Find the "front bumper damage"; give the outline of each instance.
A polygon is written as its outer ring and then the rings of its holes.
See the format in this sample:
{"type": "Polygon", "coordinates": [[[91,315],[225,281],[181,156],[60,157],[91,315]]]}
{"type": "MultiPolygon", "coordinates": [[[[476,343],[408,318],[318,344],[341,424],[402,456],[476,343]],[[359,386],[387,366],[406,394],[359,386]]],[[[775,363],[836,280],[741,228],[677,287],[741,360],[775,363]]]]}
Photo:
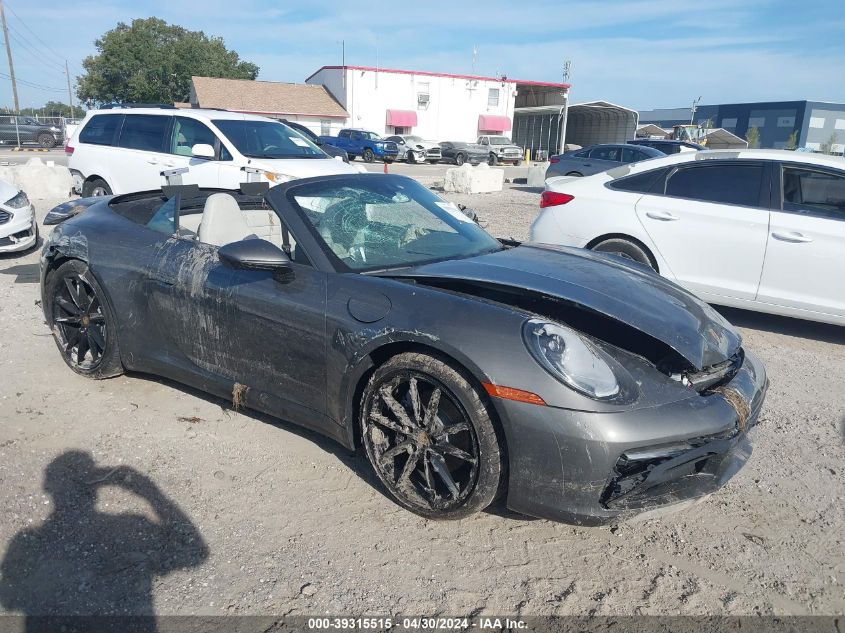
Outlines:
{"type": "Polygon", "coordinates": [[[508,441],[510,467],[508,505],[513,510],[534,516],[583,525],[596,525],[624,519],[641,512],[694,500],[718,490],[744,465],[751,455],[751,439],[768,387],[768,380],[762,364],[751,354],[746,354],[743,364],[731,380],[719,389],[660,406],[615,413],[596,413],[575,411],[502,400],[495,401],[508,441]]]}

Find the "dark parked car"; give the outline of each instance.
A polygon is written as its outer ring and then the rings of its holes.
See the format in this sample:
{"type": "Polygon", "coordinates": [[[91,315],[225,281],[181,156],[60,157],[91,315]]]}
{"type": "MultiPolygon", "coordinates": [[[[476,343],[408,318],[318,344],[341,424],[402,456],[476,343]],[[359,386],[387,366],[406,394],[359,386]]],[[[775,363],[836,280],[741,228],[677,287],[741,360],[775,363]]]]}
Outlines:
{"type": "Polygon", "coordinates": [[[345,162],[349,162],[348,154],[345,150],[323,142],[323,140],[310,129],[298,122],[282,119],[281,122],[304,135],[316,145],[324,152],[332,157],[339,157],[345,162]]]}
{"type": "Polygon", "coordinates": [[[646,267],[604,253],[495,240],[456,208],[413,179],[396,175],[359,174],[296,179],[256,196],[255,183],[229,193],[190,186],[128,195],[75,201],[51,212],[45,222],[58,223],[42,248],[41,289],[45,317],[65,364],[79,374],[99,379],[129,370],[161,375],[324,433],[350,448],[361,447],[388,493],[403,507],[429,518],[458,518],[483,509],[506,489],[508,507],[527,514],[579,523],[601,523],[648,508],[695,498],[720,488],[751,455],[747,432],[756,423],[768,383],[762,364],[742,347],[740,335],[711,307],[646,267]]]}
{"type": "Polygon", "coordinates": [[[675,154],[684,151],[698,151],[705,150],[705,147],[696,143],[685,141],[662,139],[635,139],[627,142],[630,144],[645,147],[650,147],[658,150],[665,154],[675,154]]]}
{"type": "Polygon", "coordinates": [[[475,143],[461,142],[440,142],[442,159],[459,166],[467,162],[476,165],[482,162],[486,162],[488,158],[488,148],[475,143]]]}
{"type": "Polygon", "coordinates": [[[549,157],[550,164],[546,173],[546,179],[555,176],[586,176],[602,172],[622,164],[637,162],[666,155],[661,151],[647,147],[635,148],[625,144],[602,144],[585,147],[579,150],[549,157]]]}
{"type": "Polygon", "coordinates": [[[31,117],[18,115],[1,115],[0,120],[0,143],[7,144],[17,144],[19,139],[21,144],[36,144],[44,148],[51,148],[63,142],[63,134],[61,129],[51,123],[40,122],[31,117]]]}

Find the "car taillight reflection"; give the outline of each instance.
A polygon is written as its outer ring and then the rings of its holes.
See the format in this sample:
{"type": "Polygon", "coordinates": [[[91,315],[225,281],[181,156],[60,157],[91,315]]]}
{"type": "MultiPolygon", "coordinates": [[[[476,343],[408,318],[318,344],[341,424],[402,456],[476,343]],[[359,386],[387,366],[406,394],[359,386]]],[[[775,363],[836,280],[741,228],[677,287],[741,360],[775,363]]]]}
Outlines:
{"type": "Polygon", "coordinates": [[[573,195],[551,191],[543,191],[540,198],[540,208],[545,208],[545,207],[562,205],[567,203],[574,199],[573,195]]]}
{"type": "Polygon", "coordinates": [[[553,156],[549,158],[549,162],[553,164],[556,163],[560,162],[560,157],[558,156],[553,156]]]}
{"type": "Polygon", "coordinates": [[[64,149],[65,153],[69,156],[73,154],[74,150],[74,147],[67,143],[64,149]]]}

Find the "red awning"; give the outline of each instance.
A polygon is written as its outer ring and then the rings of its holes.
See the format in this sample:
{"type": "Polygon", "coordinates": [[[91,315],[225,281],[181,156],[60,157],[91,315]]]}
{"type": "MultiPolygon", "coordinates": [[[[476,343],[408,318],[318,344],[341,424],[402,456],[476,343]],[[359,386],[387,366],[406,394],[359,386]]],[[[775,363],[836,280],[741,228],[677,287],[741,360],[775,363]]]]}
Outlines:
{"type": "Polygon", "coordinates": [[[505,116],[495,115],[479,115],[478,130],[483,131],[495,131],[499,132],[510,131],[512,128],[511,119],[505,116]]]}
{"type": "Polygon", "coordinates": [[[387,109],[387,125],[395,127],[412,127],[417,125],[417,114],[415,111],[397,110],[387,109]]]}

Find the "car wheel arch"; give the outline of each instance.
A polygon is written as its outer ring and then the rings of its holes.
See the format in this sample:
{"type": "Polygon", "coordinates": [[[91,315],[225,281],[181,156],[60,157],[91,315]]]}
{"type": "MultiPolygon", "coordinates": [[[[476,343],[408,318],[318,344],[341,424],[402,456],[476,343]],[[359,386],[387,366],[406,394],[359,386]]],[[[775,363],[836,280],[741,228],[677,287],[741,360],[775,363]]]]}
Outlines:
{"type": "Polygon", "coordinates": [[[655,271],[660,274],[660,266],[652,248],[639,239],[630,235],[622,233],[608,233],[595,238],[584,246],[585,249],[592,250],[598,244],[607,240],[614,239],[626,240],[638,246],[647,254],[655,271]]]}

